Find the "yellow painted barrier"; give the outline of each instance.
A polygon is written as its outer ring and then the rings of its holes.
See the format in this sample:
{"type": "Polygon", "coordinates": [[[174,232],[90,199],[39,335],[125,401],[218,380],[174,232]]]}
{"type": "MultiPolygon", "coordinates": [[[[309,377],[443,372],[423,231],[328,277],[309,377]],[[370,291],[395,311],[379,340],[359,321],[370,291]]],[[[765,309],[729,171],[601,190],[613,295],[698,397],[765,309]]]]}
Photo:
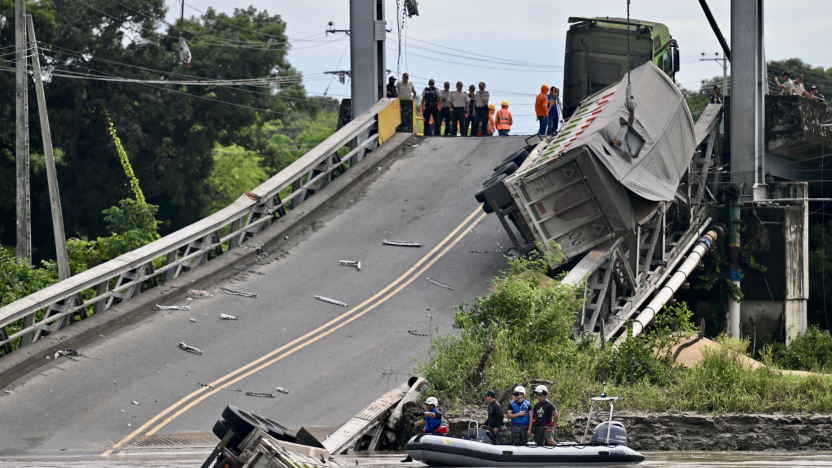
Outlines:
{"type": "Polygon", "coordinates": [[[379,112],[378,117],[378,126],[379,144],[382,144],[396,133],[396,129],[401,123],[400,99],[396,99],[379,112]]]}

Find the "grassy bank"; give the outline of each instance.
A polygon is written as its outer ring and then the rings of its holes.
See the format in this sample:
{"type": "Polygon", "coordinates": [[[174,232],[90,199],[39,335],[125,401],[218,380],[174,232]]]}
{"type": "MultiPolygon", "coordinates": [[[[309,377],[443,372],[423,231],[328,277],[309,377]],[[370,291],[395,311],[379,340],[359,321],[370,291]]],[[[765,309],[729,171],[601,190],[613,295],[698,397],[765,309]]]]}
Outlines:
{"type": "Polygon", "coordinates": [[[832,340],[826,332],[814,331],[790,348],[767,348],[763,354],[764,368],[755,371],[744,366],[739,358],[747,353],[748,342],[721,337],[717,339],[718,346],[705,350],[703,360],[690,369],[675,364],[669,350],[692,332],[691,313],[685,305],[664,309],[645,334],[628,340],[618,348],[600,346],[593,341],[574,342],[571,327],[580,301],[576,299],[576,290],[557,281],[541,281],[547,258],[511,261],[509,271],[495,281],[491,293],[457,309],[453,332],[435,337],[427,360],[418,364],[417,372],[429,380],[446,410],[481,404],[486,389],[495,389],[498,394],[520,383],[535,380],[549,380],[550,399],[564,412],[585,412],[590,398],[600,393],[603,382],[608,382],[608,394],[620,396],[616,409],[655,411],[697,411],[711,413],[742,412],[832,412],[832,377],[783,375],[778,370],[778,361],[797,363],[806,370],[830,369],[829,355],[816,350],[832,348],[832,340]]]}

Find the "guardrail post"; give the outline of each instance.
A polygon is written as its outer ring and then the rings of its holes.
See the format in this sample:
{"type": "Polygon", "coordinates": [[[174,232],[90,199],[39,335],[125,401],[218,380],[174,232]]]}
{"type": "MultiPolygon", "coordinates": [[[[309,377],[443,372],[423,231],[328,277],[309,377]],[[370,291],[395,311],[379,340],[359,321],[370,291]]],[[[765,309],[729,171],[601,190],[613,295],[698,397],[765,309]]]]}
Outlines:
{"type": "MultiPolygon", "coordinates": [[[[229,250],[231,250],[240,247],[240,240],[241,236],[240,235],[233,237],[229,241],[229,250]]],[[[232,233],[239,230],[242,224],[242,218],[239,218],[231,223],[231,231],[232,233]]]]}
{"type": "MultiPolygon", "coordinates": [[[[299,178],[292,182],[292,193],[293,193],[301,189],[302,185],[302,174],[299,178]]],[[[293,209],[299,205],[303,201],[301,196],[296,196],[291,202],[291,209],[293,209]]]]}
{"type": "MultiPolygon", "coordinates": [[[[34,324],[35,313],[27,315],[23,319],[23,325],[22,329],[26,329],[34,324]]],[[[31,343],[32,339],[32,333],[27,333],[20,337],[20,346],[21,348],[31,343]]]]}
{"type": "MultiPolygon", "coordinates": [[[[96,290],[96,296],[99,297],[107,293],[109,288],[109,280],[105,280],[98,284],[96,290]]],[[[100,300],[94,304],[93,313],[96,314],[102,312],[106,309],[106,301],[100,300]]]]}
{"type": "MultiPolygon", "coordinates": [[[[178,248],[177,248],[167,254],[166,261],[166,266],[172,264],[176,262],[178,258],[178,248]]],[[[177,272],[177,268],[172,268],[165,271],[164,276],[164,282],[167,283],[175,278],[177,272]]]]}

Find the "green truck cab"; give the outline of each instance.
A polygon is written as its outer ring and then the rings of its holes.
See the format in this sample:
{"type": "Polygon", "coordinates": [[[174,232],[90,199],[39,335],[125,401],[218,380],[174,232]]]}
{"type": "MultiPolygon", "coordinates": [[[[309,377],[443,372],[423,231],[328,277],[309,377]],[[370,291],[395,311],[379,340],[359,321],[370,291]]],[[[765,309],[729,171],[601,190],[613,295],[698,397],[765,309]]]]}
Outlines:
{"type": "MultiPolygon", "coordinates": [[[[563,118],[568,118],[585,98],[623,79],[628,71],[628,27],[626,18],[597,17],[593,18],[571,17],[567,20],[571,25],[567,33],[564,66],[564,84],[561,92],[563,101],[563,118]]],[[[659,23],[630,19],[629,33],[630,37],[629,44],[634,68],[651,61],[673,79],[675,74],[679,70],[680,60],[677,42],[671,37],[668,27],[659,23]]]]}

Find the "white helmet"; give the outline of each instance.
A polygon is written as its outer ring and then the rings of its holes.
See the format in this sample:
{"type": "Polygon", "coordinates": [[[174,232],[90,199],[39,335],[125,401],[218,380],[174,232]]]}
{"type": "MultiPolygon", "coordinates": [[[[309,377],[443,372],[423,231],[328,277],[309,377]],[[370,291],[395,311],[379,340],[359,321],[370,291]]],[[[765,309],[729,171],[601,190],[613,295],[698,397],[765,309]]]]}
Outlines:
{"type": "Polygon", "coordinates": [[[525,395],[526,392],[524,387],[522,386],[516,386],[514,390],[515,393],[520,393],[525,395]]]}
{"type": "Polygon", "coordinates": [[[427,405],[431,405],[438,406],[438,399],[434,397],[429,397],[425,400],[425,404],[427,405]]]}
{"type": "Polygon", "coordinates": [[[548,390],[546,386],[544,385],[538,385],[535,389],[535,393],[538,394],[548,395],[548,390]]]}

